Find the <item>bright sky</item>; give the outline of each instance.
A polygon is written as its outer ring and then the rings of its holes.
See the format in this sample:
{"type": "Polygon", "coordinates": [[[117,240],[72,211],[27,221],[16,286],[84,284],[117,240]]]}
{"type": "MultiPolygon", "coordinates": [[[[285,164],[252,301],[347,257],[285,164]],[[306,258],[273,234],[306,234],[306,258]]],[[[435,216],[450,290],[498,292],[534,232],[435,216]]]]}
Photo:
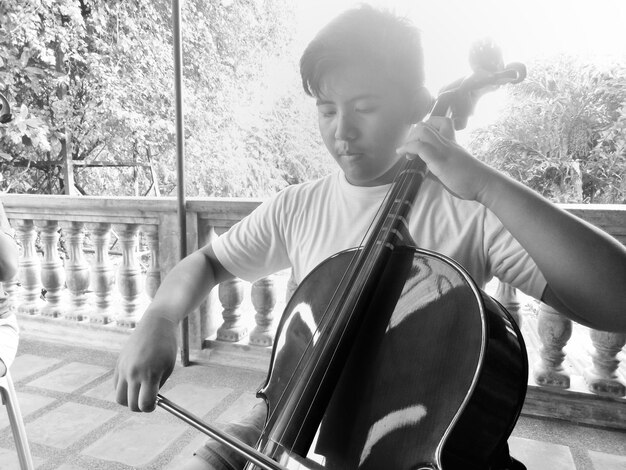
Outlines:
{"type": "MultiPolygon", "coordinates": [[[[411,18],[422,31],[426,56],[427,85],[433,94],[443,86],[471,72],[467,58],[471,43],[489,35],[501,46],[505,64],[511,62],[526,62],[533,58],[553,55],[559,52],[573,53],[595,60],[605,57],[616,57],[626,60],[626,0],[377,0],[370,0],[371,4],[384,7],[411,18]]],[[[361,3],[353,0],[295,0],[297,4],[301,49],[320,28],[341,11],[361,3]]]]}

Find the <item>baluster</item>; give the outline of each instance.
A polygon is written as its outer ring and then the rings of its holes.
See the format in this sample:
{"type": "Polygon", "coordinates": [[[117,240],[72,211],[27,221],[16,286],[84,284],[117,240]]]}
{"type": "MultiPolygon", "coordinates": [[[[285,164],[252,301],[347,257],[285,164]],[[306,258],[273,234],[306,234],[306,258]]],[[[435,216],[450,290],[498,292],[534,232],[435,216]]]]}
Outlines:
{"type": "Polygon", "coordinates": [[[521,311],[521,306],[517,296],[517,289],[506,283],[502,282],[498,282],[498,286],[496,290],[495,297],[505,308],[508,311],[515,321],[518,327],[521,331],[522,322],[521,311]]]}
{"type": "MultiPolygon", "coordinates": [[[[17,272],[14,277],[6,282],[2,283],[7,300],[9,308],[14,311],[18,309],[20,293],[19,295],[19,278],[17,272]]],[[[18,224],[18,221],[11,219],[10,222],[11,226],[14,226],[18,224]]],[[[15,230],[13,230],[13,235],[17,243],[17,234],[15,230]]]]}
{"type": "Polygon", "coordinates": [[[539,309],[537,328],[542,345],[540,352],[540,362],[535,366],[534,377],[537,384],[545,386],[552,386],[562,388],[569,388],[570,384],[570,376],[564,369],[562,365],[565,357],[564,348],[571,336],[572,332],[572,321],[564,317],[551,307],[541,302],[539,309]]]}
{"type": "Polygon", "coordinates": [[[21,284],[21,301],[18,307],[18,312],[24,314],[33,315],[39,313],[41,305],[41,262],[36,252],[35,243],[37,233],[32,220],[23,220],[22,223],[17,225],[16,236],[22,247],[22,253],[19,259],[18,277],[21,284]]]}
{"type": "Polygon", "coordinates": [[[243,280],[236,278],[220,283],[218,289],[218,296],[223,308],[222,315],[224,322],[218,329],[216,334],[216,338],[223,341],[234,342],[239,341],[248,334],[248,329],[243,323],[241,317],[241,311],[240,307],[243,300],[244,293],[243,280]]]}
{"type": "Polygon", "coordinates": [[[88,298],[87,294],[89,287],[90,276],[89,267],[86,261],[83,250],[85,233],[84,230],[84,223],[80,222],[73,222],[68,226],[63,228],[67,242],[68,258],[65,263],[66,269],[66,282],[68,290],[70,294],[70,306],[65,314],[65,318],[72,320],[81,321],[88,316],[89,311],[87,304],[88,298]]]}
{"type": "Polygon", "coordinates": [[[285,297],[285,301],[287,304],[298,287],[298,284],[295,279],[294,276],[293,270],[290,270],[290,274],[286,287],[285,297]]]}
{"type": "Polygon", "coordinates": [[[274,318],[273,313],[277,298],[275,284],[273,276],[269,276],[258,280],[252,284],[251,291],[251,300],[256,312],[255,317],[256,326],[250,334],[250,344],[261,346],[271,346],[273,342],[275,333],[273,327],[273,322],[274,318]]]}
{"type": "Polygon", "coordinates": [[[9,296],[7,295],[3,284],[5,283],[0,282],[0,315],[4,314],[6,312],[11,310],[12,309],[11,300],[9,296]]]}
{"type": "Polygon", "coordinates": [[[117,318],[117,323],[121,326],[134,328],[139,318],[139,310],[141,290],[140,289],[140,270],[137,263],[138,231],[138,225],[132,224],[124,224],[118,234],[122,249],[122,264],[119,266],[117,274],[117,282],[121,297],[122,310],[117,318]]]}
{"type": "Polygon", "coordinates": [[[59,228],[57,221],[50,220],[45,222],[40,233],[40,238],[43,245],[44,255],[41,265],[41,278],[43,286],[46,291],[45,298],[46,302],[41,311],[42,316],[55,317],[62,316],[65,312],[62,303],[62,292],[65,285],[66,276],[63,264],[57,248],[58,242],[60,237],[59,228]]]}
{"type": "Polygon", "coordinates": [[[626,386],[623,381],[619,379],[616,372],[619,366],[619,360],[617,356],[626,343],[626,333],[614,333],[596,330],[590,330],[590,336],[595,350],[592,354],[592,366],[583,373],[588,386],[589,390],[600,395],[613,396],[620,397],[626,395],[626,386]]]}
{"type": "Polygon", "coordinates": [[[98,223],[90,226],[95,252],[95,258],[91,268],[91,280],[95,303],[95,312],[90,317],[90,321],[94,323],[107,324],[112,320],[112,310],[113,288],[115,282],[114,269],[108,251],[111,235],[111,223],[98,223]]]}
{"type": "Polygon", "coordinates": [[[3,283],[4,290],[6,294],[10,310],[14,310],[18,309],[19,301],[18,275],[15,275],[12,279],[3,283]]]}
{"type": "Polygon", "coordinates": [[[158,231],[157,226],[147,226],[145,229],[146,240],[150,251],[150,263],[146,273],[145,286],[146,293],[150,299],[153,299],[161,282],[161,277],[159,261],[159,254],[158,231]]]}

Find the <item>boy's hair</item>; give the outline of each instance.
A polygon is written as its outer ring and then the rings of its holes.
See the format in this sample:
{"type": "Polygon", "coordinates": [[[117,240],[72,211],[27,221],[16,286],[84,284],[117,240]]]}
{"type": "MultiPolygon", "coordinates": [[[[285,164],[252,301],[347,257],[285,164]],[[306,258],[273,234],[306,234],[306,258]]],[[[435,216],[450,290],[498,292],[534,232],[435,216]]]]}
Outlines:
{"type": "Polygon", "coordinates": [[[371,68],[372,72],[385,74],[384,78],[390,80],[393,86],[399,86],[408,94],[407,98],[417,93],[424,85],[424,62],[420,31],[407,19],[399,17],[390,12],[376,9],[366,4],[356,8],[345,11],[323,28],[308,45],[300,59],[300,71],[304,90],[309,96],[319,97],[321,82],[325,73],[342,65],[356,65],[371,68]]]}

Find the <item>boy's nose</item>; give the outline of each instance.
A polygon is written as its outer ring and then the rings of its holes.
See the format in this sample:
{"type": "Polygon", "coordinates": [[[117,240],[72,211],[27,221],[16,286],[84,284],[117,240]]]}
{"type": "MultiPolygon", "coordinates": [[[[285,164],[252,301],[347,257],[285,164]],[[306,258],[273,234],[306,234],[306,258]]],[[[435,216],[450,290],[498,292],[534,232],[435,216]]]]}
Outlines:
{"type": "Polygon", "coordinates": [[[357,134],[357,130],[349,116],[345,115],[338,115],[337,117],[335,133],[335,139],[337,140],[350,141],[355,139],[357,134]]]}

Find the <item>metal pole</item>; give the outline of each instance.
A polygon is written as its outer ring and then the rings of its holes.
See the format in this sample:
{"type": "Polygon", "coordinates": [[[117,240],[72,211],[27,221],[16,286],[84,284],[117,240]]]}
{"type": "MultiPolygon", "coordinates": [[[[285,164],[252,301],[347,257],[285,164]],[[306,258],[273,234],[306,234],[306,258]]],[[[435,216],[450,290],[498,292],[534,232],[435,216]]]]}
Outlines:
{"type": "MultiPolygon", "coordinates": [[[[181,260],[187,256],[187,236],[185,186],[184,143],[184,130],[182,65],[181,9],[179,0],[172,0],[173,45],[175,90],[176,122],[177,179],[177,190],[179,231],[180,235],[179,242],[180,249],[179,256],[181,260]]],[[[189,366],[189,323],[186,317],[181,323],[181,362],[183,366],[189,366]]]]}

